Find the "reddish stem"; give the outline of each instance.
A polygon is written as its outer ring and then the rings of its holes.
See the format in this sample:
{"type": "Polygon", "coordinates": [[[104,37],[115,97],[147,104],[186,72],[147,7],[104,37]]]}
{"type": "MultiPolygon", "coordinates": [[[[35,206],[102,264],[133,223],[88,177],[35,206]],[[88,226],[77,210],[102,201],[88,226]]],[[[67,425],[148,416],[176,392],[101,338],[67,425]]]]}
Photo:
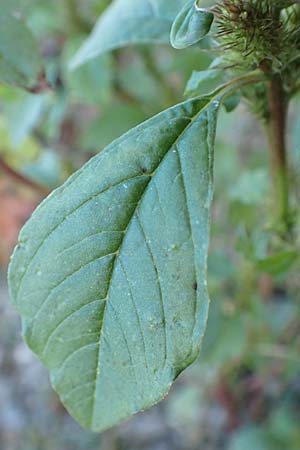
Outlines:
{"type": "Polygon", "coordinates": [[[0,170],[6,175],[18,182],[24,185],[25,185],[35,191],[42,196],[46,196],[51,192],[47,188],[21,174],[8,165],[1,157],[0,159],[0,170]]]}

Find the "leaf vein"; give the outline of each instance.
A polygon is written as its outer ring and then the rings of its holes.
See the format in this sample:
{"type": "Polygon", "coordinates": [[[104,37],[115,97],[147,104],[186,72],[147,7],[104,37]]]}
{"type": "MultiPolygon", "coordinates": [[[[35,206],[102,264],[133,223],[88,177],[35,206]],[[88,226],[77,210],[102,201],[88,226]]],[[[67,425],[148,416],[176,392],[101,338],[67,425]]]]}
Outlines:
{"type": "Polygon", "coordinates": [[[147,372],[147,376],[149,377],[149,368],[147,359],[146,346],[145,339],[143,331],[140,317],[138,309],[134,299],[133,293],[130,281],[126,270],[122,260],[120,256],[119,260],[128,286],[128,287],[132,304],[134,308],[137,319],[140,332],[142,338],[144,355],[147,372]]]}
{"type": "Polygon", "coordinates": [[[119,234],[124,234],[124,230],[103,230],[96,232],[86,236],[80,240],[71,245],[70,246],[63,249],[59,252],[58,251],[57,256],[59,256],[66,252],[70,250],[74,247],[89,239],[97,236],[103,234],[112,234],[110,233],[119,234]]]}
{"type": "Polygon", "coordinates": [[[71,211],[66,215],[64,217],[57,225],[50,230],[50,231],[42,240],[31,257],[29,262],[24,273],[20,279],[18,290],[16,294],[16,301],[17,301],[22,285],[29,268],[33,262],[36,256],[39,251],[47,241],[52,234],[69,218],[77,211],[85,205],[95,198],[116,187],[121,185],[127,181],[131,181],[131,180],[144,178],[149,180],[149,175],[140,175],[139,175],[123,179],[114,184],[107,187],[89,197],[78,205],[71,211]]]}
{"type": "Polygon", "coordinates": [[[85,307],[90,306],[91,304],[103,301],[107,300],[105,299],[107,298],[103,298],[99,299],[93,300],[80,306],[80,307],[63,318],[55,327],[50,333],[47,338],[42,354],[43,355],[47,352],[47,348],[50,341],[52,337],[55,333],[64,323],[64,322],[77,313],[85,307]]]}
{"type": "Polygon", "coordinates": [[[46,305],[54,291],[56,291],[56,289],[60,287],[61,288],[64,283],[71,277],[78,273],[79,272],[84,268],[97,261],[99,261],[108,257],[117,255],[116,254],[116,252],[114,252],[109,254],[98,256],[90,261],[89,261],[82,265],[71,273],[69,274],[55,286],[51,288],[46,297],[42,303],[40,307],[35,314],[32,320],[34,321],[38,316],[40,313],[42,309],[46,305]]]}
{"type": "Polygon", "coordinates": [[[85,349],[92,346],[97,346],[97,342],[94,342],[86,344],[76,349],[67,356],[55,373],[56,375],[62,371],[65,367],[65,366],[71,358],[75,356],[75,354],[76,354],[85,349]]]}
{"type": "Polygon", "coordinates": [[[156,276],[157,286],[158,288],[160,301],[162,310],[163,318],[163,324],[165,340],[165,349],[164,354],[165,352],[164,358],[162,370],[163,370],[165,366],[167,361],[168,349],[168,342],[166,326],[166,314],[164,302],[163,297],[162,286],[159,273],[153,252],[150,245],[150,241],[147,238],[145,230],[142,224],[141,219],[138,213],[137,214],[137,219],[141,229],[146,246],[151,259],[156,276]]]}
{"type": "MultiPolygon", "coordinates": [[[[91,385],[93,384],[93,380],[86,382],[81,384],[77,386],[76,386],[67,392],[65,396],[62,397],[62,402],[64,402],[72,395],[77,391],[81,389],[86,386],[91,385]]],[[[86,398],[85,396],[84,398],[86,398]]]]}
{"type": "MultiPolygon", "coordinates": [[[[185,181],[184,175],[181,158],[179,149],[178,148],[176,153],[178,161],[179,167],[179,168],[181,175],[182,185],[185,198],[186,207],[187,211],[187,216],[190,229],[192,243],[193,245],[194,265],[195,275],[198,281],[196,266],[195,248],[196,248],[193,232],[193,229],[191,221],[191,213],[190,213],[188,197],[185,181]]],[[[195,291],[194,302],[194,321],[193,330],[194,328],[196,323],[197,305],[197,294],[195,291]]],[[[192,348],[191,351],[192,353],[192,348]]]]}

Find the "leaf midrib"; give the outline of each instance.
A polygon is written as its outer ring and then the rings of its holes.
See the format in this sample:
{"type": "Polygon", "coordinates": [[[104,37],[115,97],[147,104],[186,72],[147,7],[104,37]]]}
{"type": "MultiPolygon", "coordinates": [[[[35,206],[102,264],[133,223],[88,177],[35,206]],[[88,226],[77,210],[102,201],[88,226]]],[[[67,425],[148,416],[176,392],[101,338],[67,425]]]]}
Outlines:
{"type": "Polygon", "coordinates": [[[123,179],[114,184],[109,186],[98,192],[90,196],[78,205],[73,210],[66,214],[62,221],[61,221],[54,227],[50,231],[47,235],[43,238],[31,257],[25,271],[22,276],[20,280],[19,286],[16,295],[16,304],[18,303],[18,299],[21,288],[24,280],[36,256],[39,251],[43,246],[51,235],[73,214],[90,201],[98,196],[103,194],[116,186],[121,185],[127,181],[139,178],[149,178],[148,184],[151,179],[151,174],[147,174],[143,175],[139,174],[139,175],[128,178],[123,179]]]}
{"type": "Polygon", "coordinates": [[[99,365],[101,348],[101,344],[103,333],[103,327],[105,320],[107,309],[107,305],[110,294],[110,290],[118,257],[121,252],[128,229],[140,206],[148,190],[149,186],[154,178],[158,169],[162,163],[169,153],[172,147],[176,146],[176,145],[182,137],[192,125],[198,116],[204,112],[210,106],[214,99],[211,99],[205,106],[195,113],[195,115],[189,118],[190,123],[183,129],[170,146],[153,171],[149,180],[131,216],[123,235],[119,248],[116,252],[111,273],[110,283],[109,283],[103,314],[102,326],[100,332],[98,347],[98,351],[96,363],[96,370],[95,385],[93,397],[92,411],[90,425],[93,428],[95,412],[96,397],[97,389],[97,381],[100,375],[100,369],[99,365]]]}

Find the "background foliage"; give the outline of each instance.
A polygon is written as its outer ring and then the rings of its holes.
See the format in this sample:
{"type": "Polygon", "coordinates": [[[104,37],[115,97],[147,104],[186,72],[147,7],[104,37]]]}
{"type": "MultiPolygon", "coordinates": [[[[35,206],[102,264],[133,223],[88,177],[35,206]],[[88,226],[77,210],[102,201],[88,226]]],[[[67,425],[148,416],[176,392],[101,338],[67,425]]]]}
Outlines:
{"type": "MultiPolygon", "coordinates": [[[[209,286],[212,303],[207,333],[199,360],[180,378],[166,401],[152,410],[101,436],[82,431],[63,410],[49,386],[46,375],[40,365],[19,340],[19,325],[7,301],[6,286],[2,280],[0,314],[1,327],[0,354],[0,443],[3,450],[94,449],[115,450],[128,449],[281,450],[300,450],[299,295],[299,254],[296,248],[280,248],[275,256],[269,256],[268,249],[273,238],[268,210],[270,187],[266,146],[257,124],[242,105],[230,115],[223,111],[219,122],[216,155],[216,182],[209,266],[209,286]]],[[[36,0],[13,1],[9,7],[17,6],[39,44],[41,59],[34,62],[30,69],[39,73],[43,63],[51,89],[45,89],[41,78],[42,93],[30,92],[2,83],[0,89],[0,258],[4,271],[19,228],[46,193],[61,183],[87,160],[115,138],[136,124],[182,99],[184,88],[191,72],[206,69],[211,62],[210,54],[196,49],[176,51],[167,46],[142,46],[113,51],[90,61],[73,71],[69,71],[69,61],[88,34],[96,19],[109,2],[98,0],[70,0],[47,2],[36,0]]],[[[290,115],[289,133],[291,175],[298,184],[300,159],[299,136],[299,103],[296,98],[290,115]]],[[[27,67],[18,69],[22,76],[14,81],[18,85],[32,79],[27,67]]],[[[9,57],[15,43],[8,39],[6,56],[1,53],[1,62],[9,57]]],[[[8,7],[7,2],[0,1],[1,8],[8,7]]],[[[212,80],[206,78],[207,90],[212,80]]],[[[4,73],[0,81],[7,81],[4,73]]]]}

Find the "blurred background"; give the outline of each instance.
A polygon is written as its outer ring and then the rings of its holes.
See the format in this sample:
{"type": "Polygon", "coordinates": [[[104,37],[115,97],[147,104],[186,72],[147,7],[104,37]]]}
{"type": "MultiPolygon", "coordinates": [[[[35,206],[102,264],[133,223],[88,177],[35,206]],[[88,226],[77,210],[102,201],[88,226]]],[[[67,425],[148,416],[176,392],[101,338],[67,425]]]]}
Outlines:
{"type": "MultiPolygon", "coordinates": [[[[69,416],[50,387],[47,372],[22,341],[19,318],[10,304],[6,280],[7,265],[20,228],[40,201],[86,161],[127,130],[158,112],[182,100],[185,85],[193,70],[205,70],[213,60],[209,53],[197,49],[176,51],[166,46],[136,47],[115,51],[96,58],[74,71],[68,70],[68,62],[92,28],[97,18],[110,2],[105,0],[63,0],[47,2],[39,0],[24,0],[22,8],[26,21],[39,43],[51,88],[35,94],[0,83],[0,450],[300,450],[300,326],[299,303],[300,281],[299,275],[300,261],[298,251],[282,248],[275,254],[269,255],[270,242],[274,243],[274,229],[270,215],[270,181],[266,143],[260,126],[242,103],[231,114],[221,111],[217,134],[215,178],[216,182],[209,264],[209,289],[212,302],[207,331],[199,359],[179,377],[166,400],[150,410],[101,435],[82,430],[69,416]]],[[[289,123],[289,137],[291,176],[299,188],[300,150],[300,104],[297,98],[292,105],[289,123]]]]}

